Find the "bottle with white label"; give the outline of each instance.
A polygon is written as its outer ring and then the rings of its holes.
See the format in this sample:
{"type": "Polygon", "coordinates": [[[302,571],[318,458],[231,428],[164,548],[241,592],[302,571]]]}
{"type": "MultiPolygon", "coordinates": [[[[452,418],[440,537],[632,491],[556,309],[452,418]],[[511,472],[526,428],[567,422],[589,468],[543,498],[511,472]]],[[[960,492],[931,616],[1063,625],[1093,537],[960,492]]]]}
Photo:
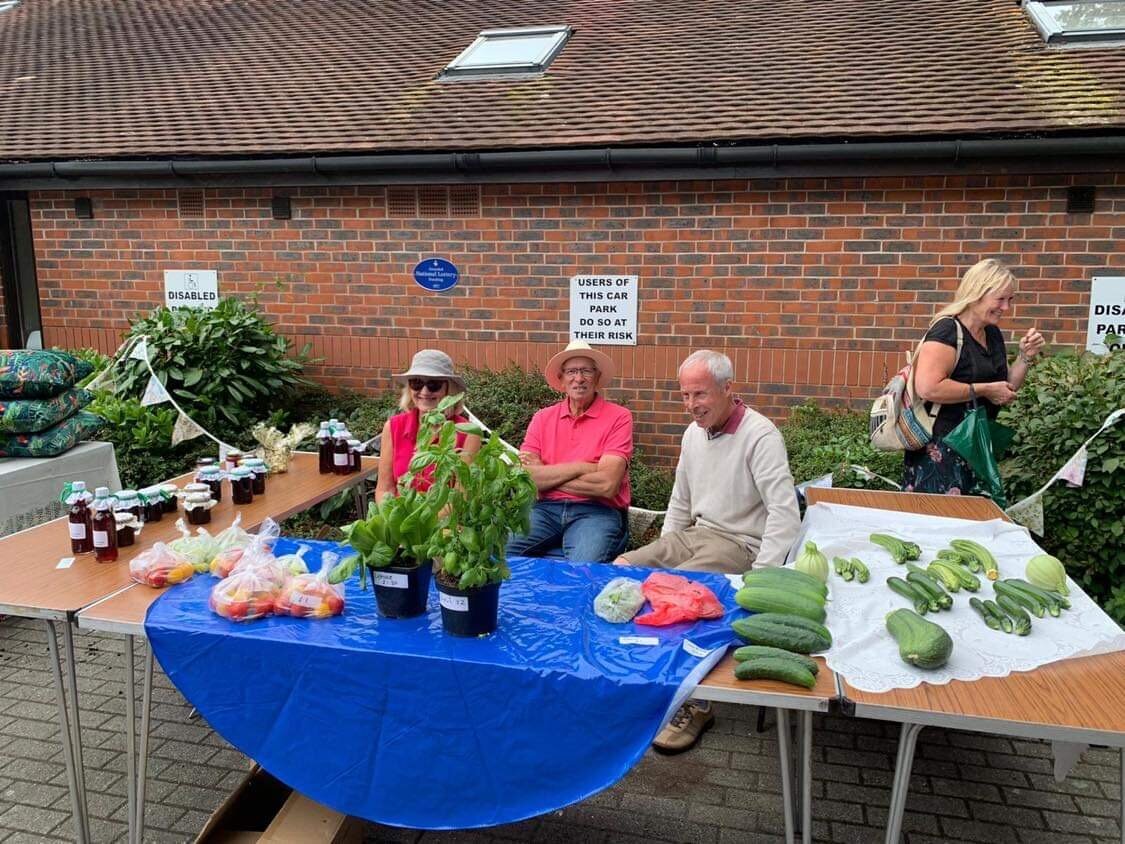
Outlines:
{"type": "Polygon", "coordinates": [[[118,558],[117,527],[113,507],[114,500],[110,498],[108,487],[99,487],[95,491],[91,524],[92,530],[92,543],[96,561],[100,563],[105,562],[115,562],[118,558]]]}
{"type": "Polygon", "coordinates": [[[68,525],[72,551],[74,555],[90,553],[93,549],[92,539],[91,516],[89,505],[91,498],[84,481],[74,481],[64,488],[64,503],[69,504],[68,519],[68,525]]]}
{"type": "Polygon", "coordinates": [[[351,473],[351,456],[348,441],[351,437],[349,432],[344,428],[339,428],[334,435],[333,458],[333,474],[344,475],[351,473]]]}

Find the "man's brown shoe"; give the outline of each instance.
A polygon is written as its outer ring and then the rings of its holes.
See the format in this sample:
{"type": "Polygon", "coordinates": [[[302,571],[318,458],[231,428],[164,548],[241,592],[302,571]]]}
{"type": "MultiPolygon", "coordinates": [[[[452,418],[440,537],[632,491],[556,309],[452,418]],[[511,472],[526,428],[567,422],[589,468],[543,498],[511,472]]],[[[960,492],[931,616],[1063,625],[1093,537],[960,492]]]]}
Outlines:
{"type": "Polygon", "coordinates": [[[671,720],[657,736],[652,745],[657,751],[668,754],[674,754],[686,751],[695,745],[703,733],[714,724],[714,715],[709,704],[705,709],[701,704],[690,700],[679,708],[671,720]]]}

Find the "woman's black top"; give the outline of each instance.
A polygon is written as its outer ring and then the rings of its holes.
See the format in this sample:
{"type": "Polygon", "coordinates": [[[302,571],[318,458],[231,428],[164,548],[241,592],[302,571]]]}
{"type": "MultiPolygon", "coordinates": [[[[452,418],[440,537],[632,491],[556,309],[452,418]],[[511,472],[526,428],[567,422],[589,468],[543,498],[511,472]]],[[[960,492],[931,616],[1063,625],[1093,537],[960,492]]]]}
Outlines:
{"type": "MultiPolygon", "coordinates": [[[[952,380],[962,383],[976,383],[1006,381],[1008,377],[1007,354],[1002,333],[996,326],[989,325],[984,329],[988,347],[982,346],[962,324],[963,343],[961,353],[950,376],[952,380]]],[[[969,402],[942,405],[934,425],[933,435],[935,439],[943,438],[960,423],[971,406],[969,402]]],[[[940,342],[955,349],[957,344],[955,317],[948,317],[940,320],[931,327],[925,336],[925,341],[940,342]]],[[[978,396],[978,404],[985,407],[989,417],[994,419],[1000,408],[988,400],[978,396]]]]}

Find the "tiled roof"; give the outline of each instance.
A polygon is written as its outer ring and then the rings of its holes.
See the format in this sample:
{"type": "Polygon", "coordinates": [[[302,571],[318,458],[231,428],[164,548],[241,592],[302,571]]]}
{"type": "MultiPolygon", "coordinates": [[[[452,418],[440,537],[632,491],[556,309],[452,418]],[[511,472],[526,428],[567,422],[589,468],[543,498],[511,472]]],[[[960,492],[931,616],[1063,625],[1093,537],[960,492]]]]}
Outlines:
{"type": "Polygon", "coordinates": [[[1117,130],[1125,126],[1125,48],[1047,49],[1014,0],[352,0],[27,0],[0,16],[0,160],[270,155],[412,151],[444,151],[909,137],[970,137],[1117,130]],[[569,23],[576,31],[544,77],[439,83],[435,76],[484,28],[569,23]]]}

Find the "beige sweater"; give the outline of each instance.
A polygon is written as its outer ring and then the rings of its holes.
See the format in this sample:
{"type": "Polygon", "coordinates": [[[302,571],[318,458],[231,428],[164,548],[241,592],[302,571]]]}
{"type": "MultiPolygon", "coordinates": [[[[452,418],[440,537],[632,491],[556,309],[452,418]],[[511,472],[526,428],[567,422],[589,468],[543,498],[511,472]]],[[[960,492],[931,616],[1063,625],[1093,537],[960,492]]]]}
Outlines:
{"type": "Polygon", "coordinates": [[[764,416],[748,408],[735,432],[709,439],[705,430],[693,422],[684,432],[674,485],[662,532],[666,534],[696,524],[731,536],[744,544],[756,558],[755,567],[782,565],[797,535],[800,523],[798,506],[784,442],[778,429],[764,416]]]}

